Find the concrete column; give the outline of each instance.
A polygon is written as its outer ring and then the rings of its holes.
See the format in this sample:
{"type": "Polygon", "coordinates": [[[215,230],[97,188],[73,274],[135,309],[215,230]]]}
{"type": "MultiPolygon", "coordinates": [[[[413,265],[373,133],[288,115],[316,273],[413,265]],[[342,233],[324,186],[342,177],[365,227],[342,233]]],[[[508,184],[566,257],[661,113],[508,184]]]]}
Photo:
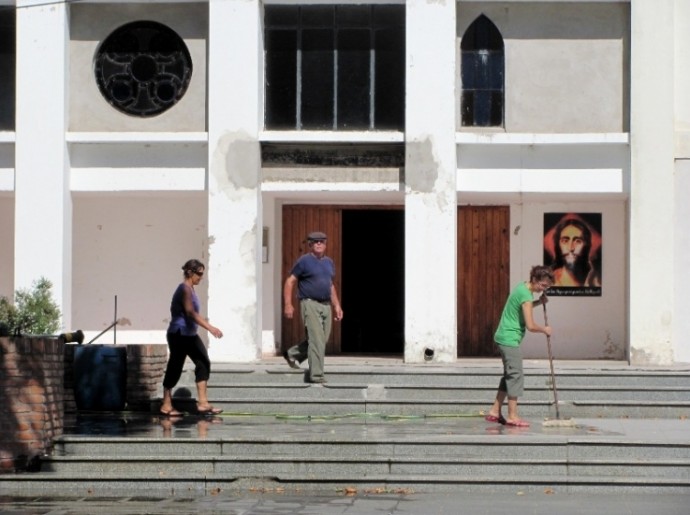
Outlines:
{"type": "Polygon", "coordinates": [[[220,340],[210,339],[209,355],[213,361],[251,361],[259,356],[261,340],[261,312],[258,300],[261,288],[260,253],[262,223],[260,203],[260,146],[258,138],[261,118],[261,96],[263,81],[260,7],[258,0],[209,0],[208,113],[209,153],[208,163],[209,235],[208,312],[211,323],[221,328],[226,336],[220,340]]]}
{"type": "Polygon", "coordinates": [[[456,161],[454,128],[456,124],[456,25],[455,0],[429,2],[422,0],[409,0],[406,4],[406,130],[405,258],[406,262],[405,289],[405,362],[425,362],[425,351],[433,353],[432,362],[454,362],[457,356],[456,243],[456,161]]]}
{"type": "Polygon", "coordinates": [[[673,338],[674,362],[690,363],[690,342],[687,337],[690,332],[690,319],[687,315],[690,310],[690,299],[684,286],[690,283],[690,269],[687,256],[690,255],[690,234],[686,226],[690,216],[690,205],[687,201],[687,193],[690,189],[690,99],[686,93],[690,88],[690,71],[686,65],[690,58],[690,3],[685,0],[675,0],[674,14],[675,44],[674,82],[675,86],[675,179],[675,202],[674,269],[671,280],[675,286],[674,305],[674,334],[673,338]]]}
{"type": "Polygon", "coordinates": [[[69,327],[71,322],[72,242],[72,206],[69,176],[69,159],[65,137],[67,122],[67,88],[69,67],[68,52],[69,35],[66,3],[62,1],[48,3],[36,0],[17,0],[17,35],[15,185],[15,254],[14,281],[15,289],[30,288],[41,276],[49,279],[53,285],[52,294],[62,310],[64,327],[69,327]]]}
{"type": "Polygon", "coordinates": [[[673,362],[672,333],[674,307],[673,302],[675,282],[673,277],[674,225],[674,35],[674,0],[660,0],[653,2],[642,0],[631,0],[631,176],[630,209],[630,306],[629,316],[630,360],[632,364],[668,364],[673,362]]]}

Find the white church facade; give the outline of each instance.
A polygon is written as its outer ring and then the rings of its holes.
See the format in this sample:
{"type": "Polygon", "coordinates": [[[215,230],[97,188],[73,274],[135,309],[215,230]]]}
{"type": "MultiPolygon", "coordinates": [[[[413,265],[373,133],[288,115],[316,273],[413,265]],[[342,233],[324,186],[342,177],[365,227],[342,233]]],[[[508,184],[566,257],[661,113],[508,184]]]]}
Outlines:
{"type": "MultiPolygon", "coordinates": [[[[585,250],[580,263],[586,273],[571,275],[551,291],[548,314],[557,359],[626,361],[637,366],[690,363],[690,299],[683,285],[690,283],[690,234],[683,224],[690,216],[690,96],[690,3],[683,0],[541,0],[427,1],[227,0],[110,1],[0,0],[0,295],[10,297],[43,276],[51,280],[66,330],[82,329],[90,340],[118,318],[117,343],[164,343],[170,298],[187,259],[198,258],[208,266],[199,290],[203,312],[226,336],[208,341],[212,361],[247,362],[279,353],[299,337],[299,326],[282,318],[282,286],[293,260],[304,251],[307,231],[326,231],[345,317],[335,324],[329,354],[404,356],[405,362],[444,362],[494,355],[492,337],[506,294],[538,264],[559,266],[563,227],[576,219],[585,250]]],[[[544,336],[528,335],[523,345],[525,358],[546,358],[544,336]]],[[[111,331],[97,341],[113,342],[111,331]]]]}

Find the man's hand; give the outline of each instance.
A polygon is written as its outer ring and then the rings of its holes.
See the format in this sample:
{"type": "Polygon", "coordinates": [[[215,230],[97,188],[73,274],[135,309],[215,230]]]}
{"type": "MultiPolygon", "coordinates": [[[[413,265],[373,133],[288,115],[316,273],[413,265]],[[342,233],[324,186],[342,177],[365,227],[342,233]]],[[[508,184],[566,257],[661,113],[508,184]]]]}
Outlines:
{"type": "Polygon", "coordinates": [[[292,304],[286,304],[284,308],[284,316],[288,319],[292,319],[294,315],[294,308],[292,304]]]}

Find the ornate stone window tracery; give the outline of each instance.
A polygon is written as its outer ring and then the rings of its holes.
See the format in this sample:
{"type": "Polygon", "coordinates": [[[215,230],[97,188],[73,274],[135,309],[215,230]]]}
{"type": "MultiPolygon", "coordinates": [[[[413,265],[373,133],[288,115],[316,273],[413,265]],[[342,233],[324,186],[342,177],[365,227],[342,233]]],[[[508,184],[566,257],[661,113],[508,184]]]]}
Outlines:
{"type": "Polygon", "coordinates": [[[192,74],[192,60],[186,45],[180,36],[167,26],[153,21],[137,21],[122,26],[109,35],[100,46],[97,52],[94,66],[97,84],[104,98],[114,107],[122,112],[132,116],[149,117],[158,115],[175,105],[184,95],[189,85],[192,74]]]}

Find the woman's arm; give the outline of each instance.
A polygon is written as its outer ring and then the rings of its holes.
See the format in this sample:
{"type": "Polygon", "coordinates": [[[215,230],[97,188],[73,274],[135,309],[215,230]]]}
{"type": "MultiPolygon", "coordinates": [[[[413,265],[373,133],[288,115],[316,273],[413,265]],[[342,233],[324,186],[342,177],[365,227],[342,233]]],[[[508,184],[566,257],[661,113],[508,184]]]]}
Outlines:
{"type": "Polygon", "coordinates": [[[194,308],[192,300],[192,288],[185,284],[185,287],[183,293],[183,306],[187,317],[195,321],[200,326],[207,330],[216,338],[221,338],[223,335],[221,330],[212,325],[197,312],[194,308]]]}
{"type": "Polygon", "coordinates": [[[551,337],[552,331],[551,326],[543,326],[539,325],[534,321],[533,310],[533,304],[530,300],[522,304],[522,309],[526,327],[530,332],[539,332],[551,337]]]}

